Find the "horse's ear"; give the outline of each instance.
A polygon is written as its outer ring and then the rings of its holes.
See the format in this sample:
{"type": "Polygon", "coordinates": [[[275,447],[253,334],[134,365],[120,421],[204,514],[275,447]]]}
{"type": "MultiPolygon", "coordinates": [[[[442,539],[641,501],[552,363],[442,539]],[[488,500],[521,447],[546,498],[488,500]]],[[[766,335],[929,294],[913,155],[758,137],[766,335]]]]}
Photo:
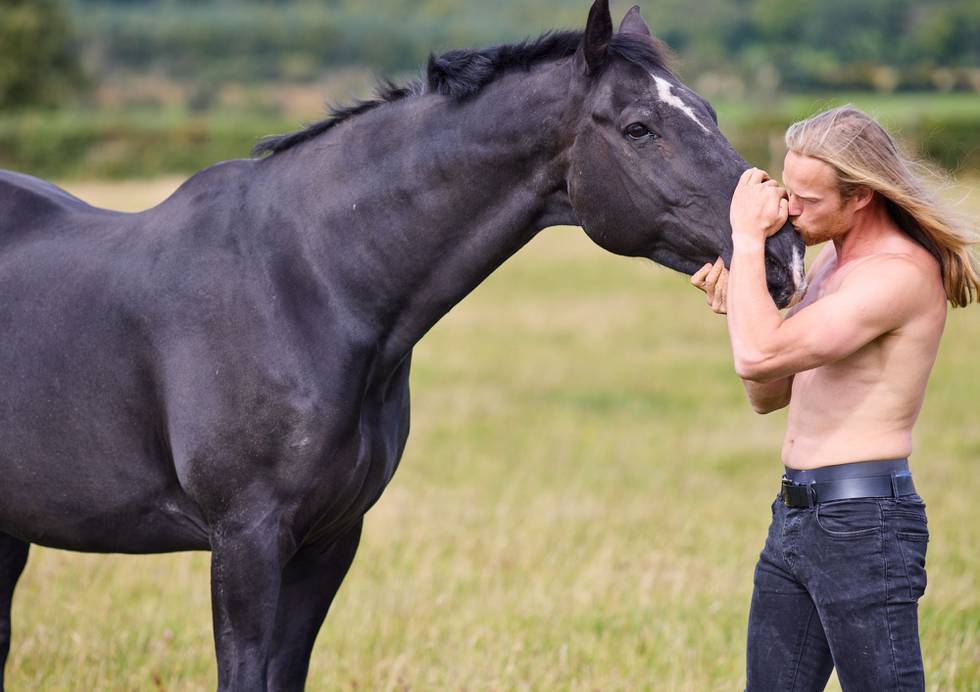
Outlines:
{"type": "Polygon", "coordinates": [[[625,15],[618,29],[618,33],[628,33],[644,35],[649,37],[653,36],[649,27],[641,16],[639,6],[633,6],[625,15]]]}
{"type": "Polygon", "coordinates": [[[607,59],[608,48],[613,30],[608,0],[595,0],[590,10],[586,28],[584,33],[582,49],[589,74],[594,74],[601,70],[607,59]]]}

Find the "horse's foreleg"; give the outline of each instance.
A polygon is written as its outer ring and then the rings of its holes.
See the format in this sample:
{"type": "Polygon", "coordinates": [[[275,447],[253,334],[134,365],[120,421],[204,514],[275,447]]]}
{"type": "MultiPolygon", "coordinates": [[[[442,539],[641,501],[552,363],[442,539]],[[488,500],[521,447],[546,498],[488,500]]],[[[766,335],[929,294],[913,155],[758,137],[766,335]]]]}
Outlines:
{"type": "Polygon", "coordinates": [[[298,551],[284,569],[278,604],[273,649],[269,667],[268,692],[290,692],[304,689],[314,642],[333,599],[352,562],[359,543],[363,519],[358,521],[349,531],[333,541],[310,544],[298,551]]]}
{"type": "Polygon", "coordinates": [[[4,691],[4,670],[10,646],[11,628],[11,615],[12,599],[15,586],[26,564],[29,548],[29,544],[4,534],[0,533],[0,692],[4,691]]]}
{"type": "Polygon", "coordinates": [[[288,556],[284,554],[279,527],[262,520],[232,528],[224,526],[213,530],[211,538],[212,562],[211,577],[213,621],[218,670],[218,692],[265,692],[267,684],[267,670],[281,582],[282,568],[288,556]]]}

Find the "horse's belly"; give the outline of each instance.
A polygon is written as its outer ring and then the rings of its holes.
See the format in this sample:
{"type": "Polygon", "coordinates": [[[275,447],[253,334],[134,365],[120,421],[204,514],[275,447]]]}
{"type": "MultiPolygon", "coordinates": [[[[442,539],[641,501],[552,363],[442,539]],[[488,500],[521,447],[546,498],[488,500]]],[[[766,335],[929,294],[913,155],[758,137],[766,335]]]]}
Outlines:
{"type": "Polygon", "coordinates": [[[0,509],[0,531],[34,544],[75,551],[109,553],[156,553],[189,550],[207,550],[210,545],[204,520],[190,501],[180,494],[171,492],[165,494],[155,493],[152,498],[126,498],[109,495],[73,495],[69,500],[55,493],[33,497],[31,507],[16,506],[16,512],[0,509]]]}
{"type": "MultiPolygon", "coordinates": [[[[40,445],[34,450],[7,439],[0,449],[0,531],[39,545],[80,551],[146,553],[208,548],[208,538],[199,509],[182,491],[167,459],[138,453],[114,454],[109,446],[86,445],[81,440],[59,439],[57,445],[40,445]],[[77,454],[62,456],[64,449],[75,446],[77,454]]],[[[115,442],[122,448],[128,437],[118,434],[115,442]]]]}

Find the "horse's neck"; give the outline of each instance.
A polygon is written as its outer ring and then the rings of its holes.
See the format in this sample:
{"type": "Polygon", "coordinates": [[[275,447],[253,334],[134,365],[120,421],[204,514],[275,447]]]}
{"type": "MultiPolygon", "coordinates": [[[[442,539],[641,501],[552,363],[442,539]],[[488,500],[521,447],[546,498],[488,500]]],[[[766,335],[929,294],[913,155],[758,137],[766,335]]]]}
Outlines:
{"type": "Polygon", "coordinates": [[[573,119],[568,89],[569,65],[565,62],[543,66],[532,72],[502,76],[476,97],[458,104],[438,94],[420,96],[385,105],[354,118],[297,151],[288,166],[305,170],[307,194],[299,201],[310,221],[321,220],[310,232],[316,234],[324,279],[373,322],[380,337],[383,369],[395,365],[430,327],[494,270],[545,226],[577,223],[567,197],[564,161],[573,119]]]}

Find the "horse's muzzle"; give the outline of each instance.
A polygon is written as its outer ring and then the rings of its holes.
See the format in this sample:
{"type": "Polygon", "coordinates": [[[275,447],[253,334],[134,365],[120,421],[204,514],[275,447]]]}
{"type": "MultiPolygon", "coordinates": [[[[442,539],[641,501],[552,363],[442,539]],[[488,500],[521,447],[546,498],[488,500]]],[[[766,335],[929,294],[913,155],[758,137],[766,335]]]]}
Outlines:
{"type": "Polygon", "coordinates": [[[765,255],[766,277],[768,289],[778,308],[785,308],[799,301],[806,289],[806,283],[804,267],[804,260],[805,245],[801,237],[788,221],[781,229],[766,241],[765,255]]]}

